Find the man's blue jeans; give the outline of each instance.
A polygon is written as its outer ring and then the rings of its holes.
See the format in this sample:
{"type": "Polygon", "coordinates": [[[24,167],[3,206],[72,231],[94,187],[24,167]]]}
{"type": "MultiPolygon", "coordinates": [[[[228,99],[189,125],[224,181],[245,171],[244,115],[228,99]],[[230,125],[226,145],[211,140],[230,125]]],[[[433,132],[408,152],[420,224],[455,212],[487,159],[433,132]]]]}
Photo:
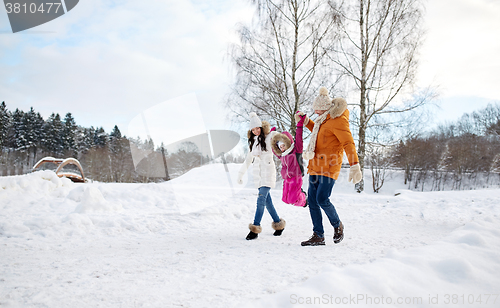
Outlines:
{"type": "Polygon", "coordinates": [[[274,207],[270,194],[270,187],[263,186],[259,188],[259,192],[257,202],[257,207],[254,220],[254,225],[259,226],[264,212],[264,208],[266,208],[270,214],[274,222],[279,222],[280,219],[274,207]]]}
{"type": "Polygon", "coordinates": [[[334,206],[329,200],[335,181],[334,179],[324,176],[318,175],[309,175],[308,201],[309,209],[313,225],[313,231],[320,236],[324,237],[324,231],[322,221],[322,214],[321,209],[323,209],[327,216],[331,224],[335,228],[340,226],[340,220],[334,206]]]}

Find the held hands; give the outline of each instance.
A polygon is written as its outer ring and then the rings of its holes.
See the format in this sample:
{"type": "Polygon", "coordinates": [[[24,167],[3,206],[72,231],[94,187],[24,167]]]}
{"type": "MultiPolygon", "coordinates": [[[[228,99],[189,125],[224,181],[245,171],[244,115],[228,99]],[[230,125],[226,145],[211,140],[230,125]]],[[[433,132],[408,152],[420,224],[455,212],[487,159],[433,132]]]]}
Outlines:
{"type": "Polygon", "coordinates": [[[301,111],[296,111],[298,112],[294,115],[295,121],[297,124],[297,126],[300,126],[307,125],[308,121],[309,123],[309,118],[305,113],[301,111]]]}
{"type": "Polygon", "coordinates": [[[349,173],[348,182],[351,182],[352,179],[354,185],[360,182],[362,178],[362,174],[361,172],[359,163],[356,164],[351,166],[350,169],[349,173]]]}

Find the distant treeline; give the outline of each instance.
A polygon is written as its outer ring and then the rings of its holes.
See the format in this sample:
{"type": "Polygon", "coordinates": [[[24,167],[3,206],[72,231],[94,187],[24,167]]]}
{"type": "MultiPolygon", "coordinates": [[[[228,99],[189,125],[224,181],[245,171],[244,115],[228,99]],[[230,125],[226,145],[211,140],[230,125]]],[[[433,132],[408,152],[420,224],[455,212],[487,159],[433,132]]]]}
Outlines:
{"type": "MultiPolygon", "coordinates": [[[[151,140],[132,139],[122,135],[116,124],[111,133],[107,134],[103,128],[88,128],[77,125],[71,113],[67,113],[63,118],[58,114],[52,114],[45,120],[33,107],[27,112],[17,109],[13,112],[8,110],[4,101],[0,105],[0,176],[24,174],[30,172],[36,163],[44,157],[65,158],[73,157],[79,160],[84,171],[85,177],[94,180],[106,182],[153,182],[166,180],[166,178],[151,177],[137,172],[133,162],[130,147],[131,141],[138,148],[154,149],[156,153],[161,153],[161,149],[155,146],[151,140]]],[[[169,167],[169,179],[174,178],[184,173],[192,168],[209,162],[208,157],[202,157],[195,144],[185,144],[175,153],[165,153],[166,161],[169,167]]],[[[226,160],[231,163],[234,157],[227,155],[226,160]]],[[[154,168],[164,168],[163,164],[154,168]]]]}
{"type": "MultiPolygon", "coordinates": [[[[392,146],[373,147],[369,153],[365,170],[372,173],[374,191],[378,191],[383,185],[389,169],[397,169],[404,170],[404,181],[410,189],[419,190],[472,189],[496,186],[500,184],[500,105],[496,104],[479,111],[464,115],[458,121],[441,126],[434,131],[413,135],[392,146]]],[[[116,125],[108,135],[103,128],[87,128],[77,125],[70,112],[63,118],[58,114],[52,114],[46,120],[32,108],[27,113],[18,109],[10,113],[4,101],[0,105],[0,176],[24,174],[30,172],[37,161],[44,157],[66,158],[71,157],[79,160],[87,178],[105,182],[144,182],[163,181],[167,178],[152,177],[139,174],[134,165],[130,148],[130,143],[141,149],[153,149],[157,154],[155,159],[151,158],[151,163],[157,162],[162,149],[151,141],[124,137],[116,125]]],[[[174,153],[164,153],[170,179],[177,177],[193,168],[210,162],[209,157],[203,157],[194,143],[185,143],[174,153]]],[[[242,162],[242,157],[229,155],[224,156],[227,162],[242,162]]],[[[152,168],[165,168],[157,164],[152,164],[152,168]]]]}
{"type": "Polygon", "coordinates": [[[371,159],[371,168],[376,182],[380,183],[384,173],[384,168],[399,168],[403,170],[405,175],[404,180],[410,189],[423,190],[455,190],[485,188],[500,185],[500,104],[495,104],[479,111],[463,115],[458,121],[444,125],[429,133],[411,136],[385,152],[379,151],[371,159]]]}

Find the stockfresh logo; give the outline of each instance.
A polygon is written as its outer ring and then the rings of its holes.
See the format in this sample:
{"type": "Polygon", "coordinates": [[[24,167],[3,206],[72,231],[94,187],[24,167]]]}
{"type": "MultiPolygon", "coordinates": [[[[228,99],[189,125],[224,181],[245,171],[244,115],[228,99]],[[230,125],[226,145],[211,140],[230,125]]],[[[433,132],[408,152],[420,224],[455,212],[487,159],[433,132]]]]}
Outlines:
{"type": "Polygon", "coordinates": [[[4,0],[5,6],[13,33],[19,32],[28,29],[44,24],[61,16],[68,12],[78,4],[79,0],[31,0],[26,1],[20,0],[4,0]]]}

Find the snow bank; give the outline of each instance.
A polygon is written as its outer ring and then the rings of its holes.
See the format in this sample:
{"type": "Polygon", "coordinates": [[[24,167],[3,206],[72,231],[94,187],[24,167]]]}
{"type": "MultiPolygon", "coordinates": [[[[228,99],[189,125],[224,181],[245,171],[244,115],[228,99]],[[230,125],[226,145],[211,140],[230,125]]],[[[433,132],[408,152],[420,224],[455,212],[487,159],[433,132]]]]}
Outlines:
{"type": "MultiPolygon", "coordinates": [[[[72,181],[66,178],[59,178],[53,171],[45,170],[23,175],[3,177],[0,177],[0,193],[1,198],[5,198],[9,194],[13,194],[17,193],[24,194],[41,194],[45,195],[55,191],[64,193],[63,192],[72,187],[73,183],[72,181]]],[[[56,193],[55,196],[59,196],[62,194],[56,193]]]]}
{"type": "MultiPolygon", "coordinates": [[[[0,177],[0,200],[2,200],[0,207],[0,236],[27,238],[42,236],[62,239],[66,237],[86,235],[101,233],[106,235],[133,232],[145,233],[168,232],[164,225],[169,224],[173,226],[181,224],[179,220],[170,221],[163,215],[216,215],[212,223],[221,222],[230,217],[242,217],[245,207],[231,205],[229,200],[236,197],[244,187],[235,183],[236,175],[240,165],[229,164],[227,173],[223,164],[215,164],[191,170],[183,176],[168,182],[158,184],[74,183],[66,178],[59,178],[53,171],[47,170],[19,176],[0,177]],[[146,216],[153,212],[161,214],[153,217],[146,216]]],[[[196,223],[203,226],[209,223],[196,223]]]]}
{"type": "Polygon", "coordinates": [[[99,189],[93,186],[84,184],[76,184],[64,177],[60,178],[52,171],[46,170],[18,176],[0,177],[0,226],[0,237],[31,239],[35,237],[51,238],[61,240],[69,236],[88,234],[93,228],[93,222],[89,216],[79,214],[120,212],[122,208],[119,202],[111,202],[105,199],[99,189]]]}

